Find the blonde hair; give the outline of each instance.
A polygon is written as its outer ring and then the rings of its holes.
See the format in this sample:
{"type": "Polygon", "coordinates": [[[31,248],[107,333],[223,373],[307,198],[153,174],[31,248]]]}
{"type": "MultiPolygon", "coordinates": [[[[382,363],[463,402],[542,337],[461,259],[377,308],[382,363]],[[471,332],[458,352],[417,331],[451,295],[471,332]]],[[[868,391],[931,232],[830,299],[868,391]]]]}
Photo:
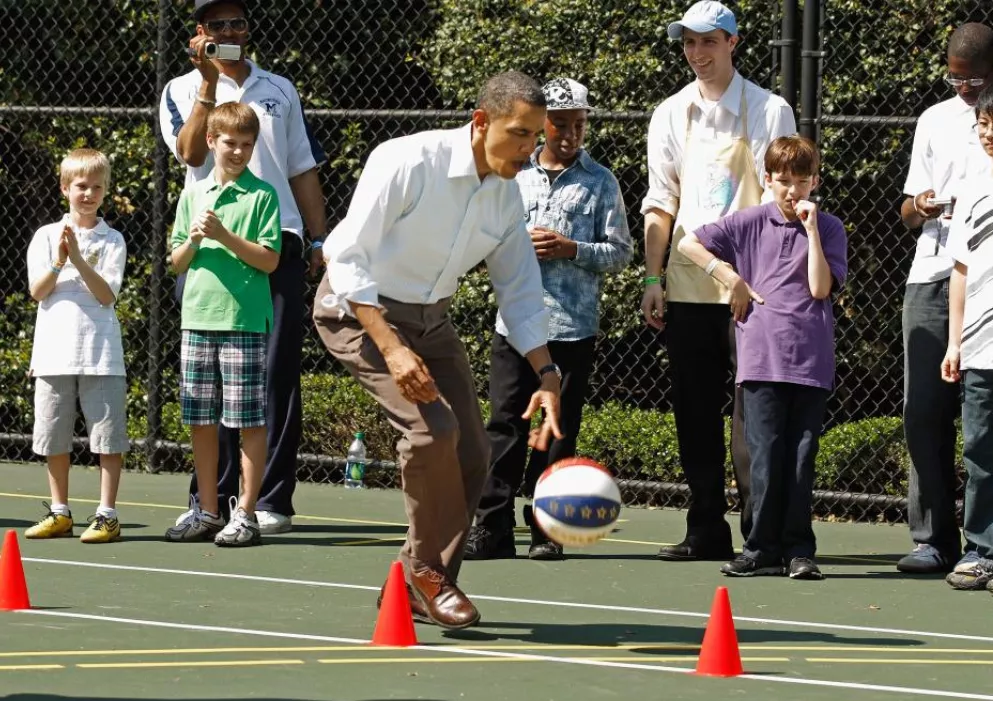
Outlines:
{"type": "Polygon", "coordinates": [[[249,106],[238,102],[229,102],[219,105],[209,113],[207,124],[207,133],[215,138],[221,134],[249,134],[257,141],[260,129],[260,125],[257,115],[249,106]]]}
{"type": "Polygon", "coordinates": [[[80,148],[69,152],[62,161],[60,165],[60,183],[62,187],[68,187],[74,178],[102,174],[105,188],[109,188],[111,172],[110,163],[106,155],[96,149],[80,148]]]}

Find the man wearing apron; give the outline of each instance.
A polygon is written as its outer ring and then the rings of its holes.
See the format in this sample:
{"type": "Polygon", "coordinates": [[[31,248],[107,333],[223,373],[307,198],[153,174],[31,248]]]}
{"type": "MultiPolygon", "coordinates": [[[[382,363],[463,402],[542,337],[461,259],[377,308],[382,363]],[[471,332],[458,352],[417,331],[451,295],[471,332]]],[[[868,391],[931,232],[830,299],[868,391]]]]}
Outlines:
{"type": "MultiPolygon", "coordinates": [[[[719,2],[705,0],[692,6],[681,19],[668,26],[669,38],[682,41],[684,54],[697,79],[661,104],[653,114],[648,133],[649,191],[640,208],[645,217],[646,274],[642,310],[647,325],[665,333],[672,380],[672,398],[681,462],[691,495],[686,537],[679,544],[662,547],[657,557],[666,560],[723,560],[733,556],[730,528],[724,518],[728,506],[725,494],[724,408],[727,402],[726,383],[735,366],[734,328],[727,290],[675,248],[683,235],[735,211],[761,203],[765,151],[775,138],[797,133],[792,108],[783,100],[742,77],[733,67],[733,53],[739,39],[734,14],[719,2]],[[668,272],[662,264],[669,252],[668,272]]],[[[732,427],[732,460],[741,503],[741,531],[746,538],[751,526],[748,455],[744,439],[740,390],[735,391],[732,427]]]]}

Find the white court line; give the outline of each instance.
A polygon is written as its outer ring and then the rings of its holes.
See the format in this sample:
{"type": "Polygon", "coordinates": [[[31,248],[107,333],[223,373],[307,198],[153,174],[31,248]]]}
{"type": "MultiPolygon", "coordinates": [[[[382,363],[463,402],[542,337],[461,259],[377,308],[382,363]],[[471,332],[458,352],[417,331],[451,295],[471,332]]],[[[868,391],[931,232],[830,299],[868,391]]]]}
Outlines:
{"type": "MultiPolygon", "coordinates": [[[[206,632],[229,633],[254,636],[367,645],[372,641],[350,638],[292,633],[178,623],[43,610],[24,610],[17,613],[68,618],[206,632]]],[[[542,662],[684,674],[691,673],[693,669],[636,663],[616,662],[569,657],[472,649],[446,645],[442,648],[446,653],[542,662]]],[[[881,685],[787,677],[744,674],[740,678],[757,681],[908,694],[987,701],[993,701],[993,696],[953,691],[881,685]]],[[[440,647],[418,645],[409,648],[437,653],[440,647]]],[[[410,661],[413,665],[418,661],[416,657],[411,657],[410,661]]]]}
{"type": "MultiPolygon", "coordinates": [[[[231,579],[329,588],[380,591],[378,586],[359,585],[312,580],[306,580],[238,574],[121,565],[41,558],[22,558],[26,562],[87,567],[92,568],[231,579]]],[[[790,627],[813,628],[867,633],[939,638],[993,643],[993,636],[987,636],[852,625],[740,616],[734,616],[735,622],[746,622],[790,627]]],[[[581,603],[480,595],[471,593],[471,599],[508,603],[569,608],[680,617],[709,618],[709,613],[703,613],[653,608],[581,603]]]]}

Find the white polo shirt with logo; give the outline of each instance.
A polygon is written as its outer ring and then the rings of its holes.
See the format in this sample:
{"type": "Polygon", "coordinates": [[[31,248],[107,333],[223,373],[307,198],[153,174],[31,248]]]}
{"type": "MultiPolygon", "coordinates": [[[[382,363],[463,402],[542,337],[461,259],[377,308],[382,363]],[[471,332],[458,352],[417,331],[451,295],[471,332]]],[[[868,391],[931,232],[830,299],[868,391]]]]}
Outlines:
{"type": "MultiPolygon", "coordinates": [[[[219,77],[216,92],[216,103],[240,102],[249,106],[257,113],[260,123],[260,135],[248,167],[254,174],[274,187],[279,199],[282,229],[302,236],[304,225],[288,181],[292,178],[318,166],[326,160],[323,150],[311,133],[304,119],[300,98],[293,84],[285,78],[261,69],[249,60],[251,72],[241,86],[222,73],[219,77]]],[[[191,114],[202,83],[202,75],[195,69],[170,81],[164,89],[160,103],[160,127],[166,143],[174,155],[182,162],[177,146],[179,132],[191,114]]],[[[186,185],[202,180],[210,174],[214,165],[213,153],[208,152],[205,162],[199,167],[187,166],[186,185]]]]}

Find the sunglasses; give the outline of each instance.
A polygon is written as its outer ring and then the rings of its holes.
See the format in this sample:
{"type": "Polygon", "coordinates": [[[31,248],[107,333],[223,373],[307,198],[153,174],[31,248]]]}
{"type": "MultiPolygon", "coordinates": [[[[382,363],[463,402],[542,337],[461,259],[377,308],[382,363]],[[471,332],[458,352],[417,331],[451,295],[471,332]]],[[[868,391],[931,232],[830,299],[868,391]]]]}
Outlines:
{"type": "Polygon", "coordinates": [[[208,33],[214,35],[224,33],[232,33],[241,34],[247,32],[249,26],[247,18],[234,18],[228,19],[211,20],[202,22],[202,26],[206,29],[208,33]]]}
{"type": "Polygon", "coordinates": [[[986,78],[957,78],[946,75],[943,79],[948,85],[956,88],[964,86],[975,87],[980,87],[986,83],[986,78]]]}

